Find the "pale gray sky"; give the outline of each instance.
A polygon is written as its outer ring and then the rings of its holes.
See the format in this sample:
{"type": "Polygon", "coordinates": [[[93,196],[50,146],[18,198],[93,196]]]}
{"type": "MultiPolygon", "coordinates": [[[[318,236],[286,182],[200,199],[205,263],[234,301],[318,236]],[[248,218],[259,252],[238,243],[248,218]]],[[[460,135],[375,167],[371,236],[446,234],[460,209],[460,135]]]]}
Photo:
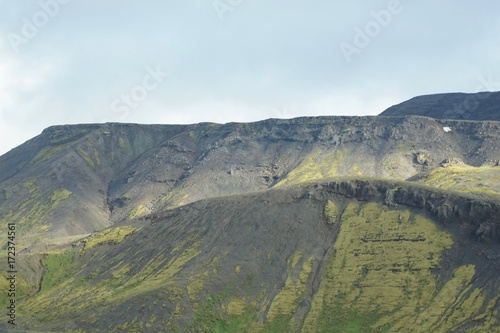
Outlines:
{"type": "Polygon", "coordinates": [[[468,1],[392,0],[354,2],[329,0],[302,1],[296,0],[182,0],[177,1],[83,0],[0,0],[0,155],[24,142],[51,125],[115,121],[139,123],[178,123],[252,121],[270,118],[285,118],[309,115],[375,115],[392,105],[417,95],[445,92],[468,92],[500,90],[500,43],[500,2],[491,0],[468,1]]]}

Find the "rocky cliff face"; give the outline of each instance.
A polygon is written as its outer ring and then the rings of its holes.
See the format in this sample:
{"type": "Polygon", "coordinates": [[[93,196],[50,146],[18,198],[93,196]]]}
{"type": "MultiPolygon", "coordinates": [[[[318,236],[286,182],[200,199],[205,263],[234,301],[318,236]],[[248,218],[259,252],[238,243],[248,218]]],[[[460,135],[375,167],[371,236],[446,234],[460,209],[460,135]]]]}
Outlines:
{"type": "MultiPolygon", "coordinates": [[[[326,117],[271,120],[246,124],[149,125],[117,124],[55,126],[0,158],[0,237],[5,240],[8,222],[18,224],[20,326],[26,329],[52,331],[237,332],[312,332],[330,330],[360,332],[402,332],[410,327],[416,332],[481,332],[498,330],[498,282],[500,234],[500,122],[490,121],[443,120],[417,116],[398,117],[326,117]]],[[[4,274],[6,260],[2,260],[0,270],[4,274]]]]}

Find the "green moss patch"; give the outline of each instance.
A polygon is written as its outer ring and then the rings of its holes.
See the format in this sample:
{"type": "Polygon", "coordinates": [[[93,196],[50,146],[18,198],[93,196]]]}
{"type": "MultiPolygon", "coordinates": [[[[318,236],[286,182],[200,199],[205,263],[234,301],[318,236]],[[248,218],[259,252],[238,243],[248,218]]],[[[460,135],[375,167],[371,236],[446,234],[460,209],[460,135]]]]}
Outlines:
{"type": "Polygon", "coordinates": [[[464,193],[473,193],[488,197],[496,198],[500,197],[500,167],[487,166],[477,167],[461,164],[455,164],[444,167],[439,167],[430,172],[421,182],[427,185],[440,188],[440,189],[451,190],[464,193]]]}
{"type": "Polygon", "coordinates": [[[275,185],[278,186],[297,184],[309,181],[338,176],[340,165],[344,159],[347,153],[345,150],[340,150],[326,153],[321,151],[320,149],[316,149],[297,167],[295,169],[288,173],[284,180],[275,185]]]}
{"type": "Polygon", "coordinates": [[[126,237],[138,230],[138,229],[133,227],[127,226],[117,227],[112,228],[99,232],[83,241],[85,242],[85,249],[87,250],[101,244],[117,244],[121,242],[126,237]]]}

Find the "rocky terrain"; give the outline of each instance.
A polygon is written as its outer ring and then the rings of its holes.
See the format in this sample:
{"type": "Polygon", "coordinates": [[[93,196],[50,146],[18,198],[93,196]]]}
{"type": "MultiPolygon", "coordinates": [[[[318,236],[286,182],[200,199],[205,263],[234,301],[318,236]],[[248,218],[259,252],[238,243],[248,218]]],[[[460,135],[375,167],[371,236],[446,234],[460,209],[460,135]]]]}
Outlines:
{"type": "MultiPolygon", "coordinates": [[[[367,117],[315,117],[286,120],[272,119],[250,124],[142,125],[109,123],[50,127],[38,136],[0,157],[0,238],[7,240],[8,223],[16,223],[18,329],[23,332],[325,332],[499,332],[500,240],[500,121],[470,121],[471,117],[423,117],[418,115],[398,116],[394,113],[408,112],[420,99],[421,109],[434,110],[454,107],[459,97],[451,94],[439,98],[423,96],[387,110],[389,116],[367,117]]],[[[476,114],[485,114],[497,93],[483,97],[476,114]]],[[[0,273],[6,276],[7,250],[7,245],[1,249],[0,273]]],[[[0,305],[5,308],[8,295],[0,294],[0,305]]],[[[9,288],[5,278],[1,279],[2,290],[9,288]]],[[[13,328],[1,321],[0,330],[13,328]]]]}
{"type": "Polygon", "coordinates": [[[440,119],[452,119],[475,120],[481,121],[488,120],[500,121],[500,92],[483,92],[473,94],[457,93],[449,93],[420,96],[416,97],[397,105],[390,107],[381,114],[383,116],[397,116],[414,115],[425,116],[440,119]]]}

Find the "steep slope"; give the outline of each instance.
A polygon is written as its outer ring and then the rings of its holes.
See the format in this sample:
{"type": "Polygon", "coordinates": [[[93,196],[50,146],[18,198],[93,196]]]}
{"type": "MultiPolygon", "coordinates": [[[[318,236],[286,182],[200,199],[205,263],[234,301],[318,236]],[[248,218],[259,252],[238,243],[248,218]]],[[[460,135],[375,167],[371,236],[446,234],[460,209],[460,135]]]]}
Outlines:
{"type": "Polygon", "coordinates": [[[206,198],[243,193],[333,176],[378,177],[392,179],[405,179],[437,167],[445,158],[459,158],[470,166],[493,165],[500,157],[500,146],[496,145],[500,135],[500,123],[488,122],[440,121],[421,117],[323,117],[286,120],[270,120],[248,124],[204,124],[184,126],[156,126],[115,124],[63,126],[49,128],[39,136],[0,158],[0,224],[2,237],[8,222],[19,222],[23,236],[18,247],[45,246],[56,238],[58,242],[84,236],[123,220],[182,205],[206,198]],[[452,128],[451,132],[444,131],[443,126],[452,128]]]}
{"type": "MultiPolygon", "coordinates": [[[[500,121],[441,120],[410,115],[405,117],[328,117],[270,120],[246,124],[149,125],[117,124],[55,126],[0,158],[0,239],[7,239],[7,223],[16,223],[18,326],[33,331],[68,332],[172,331],[189,332],[309,332],[334,330],[353,332],[402,332],[410,327],[416,332],[497,332],[499,315],[500,171],[500,121]]],[[[0,248],[0,289],[7,290],[7,246],[0,248]]],[[[0,307],[8,301],[4,293],[0,294],[0,307]]],[[[1,322],[0,330],[10,329],[1,322]]]]}
{"type": "Polygon", "coordinates": [[[61,332],[114,332],[129,331],[152,332],[312,332],[320,331],[365,332],[499,332],[500,238],[499,203],[456,194],[436,191],[431,188],[404,182],[344,180],[305,184],[250,194],[204,200],[106,230],[69,249],[61,248],[41,259],[46,269],[38,294],[21,302],[20,328],[61,332]],[[489,223],[495,228],[486,232],[489,223]]]}
{"type": "Polygon", "coordinates": [[[150,126],[136,126],[116,124],[94,125],[62,126],[49,128],[40,135],[8,153],[0,158],[0,192],[2,196],[0,203],[0,224],[4,233],[8,222],[16,222],[19,226],[19,232],[23,234],[18,245],[19,250],[32,244],[42,244],[55,238],[87,234],[96,230],[100,230],[112,224],[107,200],[108,184],[123,167],[131,163],[140,155],[183,130],[183,126],[169,126],[165,128],[150,126]]]}
{"type": "Polygon", "coordinates": [[[482,121],[489,120],[500,121],[500,92],[482,92],[474,94],[454,93],[449,93],[419,96],[389,108],[382,113],[381,116],[403,116],[414,115],[430,117],[438,119],[458,119],[482,121]]]}

